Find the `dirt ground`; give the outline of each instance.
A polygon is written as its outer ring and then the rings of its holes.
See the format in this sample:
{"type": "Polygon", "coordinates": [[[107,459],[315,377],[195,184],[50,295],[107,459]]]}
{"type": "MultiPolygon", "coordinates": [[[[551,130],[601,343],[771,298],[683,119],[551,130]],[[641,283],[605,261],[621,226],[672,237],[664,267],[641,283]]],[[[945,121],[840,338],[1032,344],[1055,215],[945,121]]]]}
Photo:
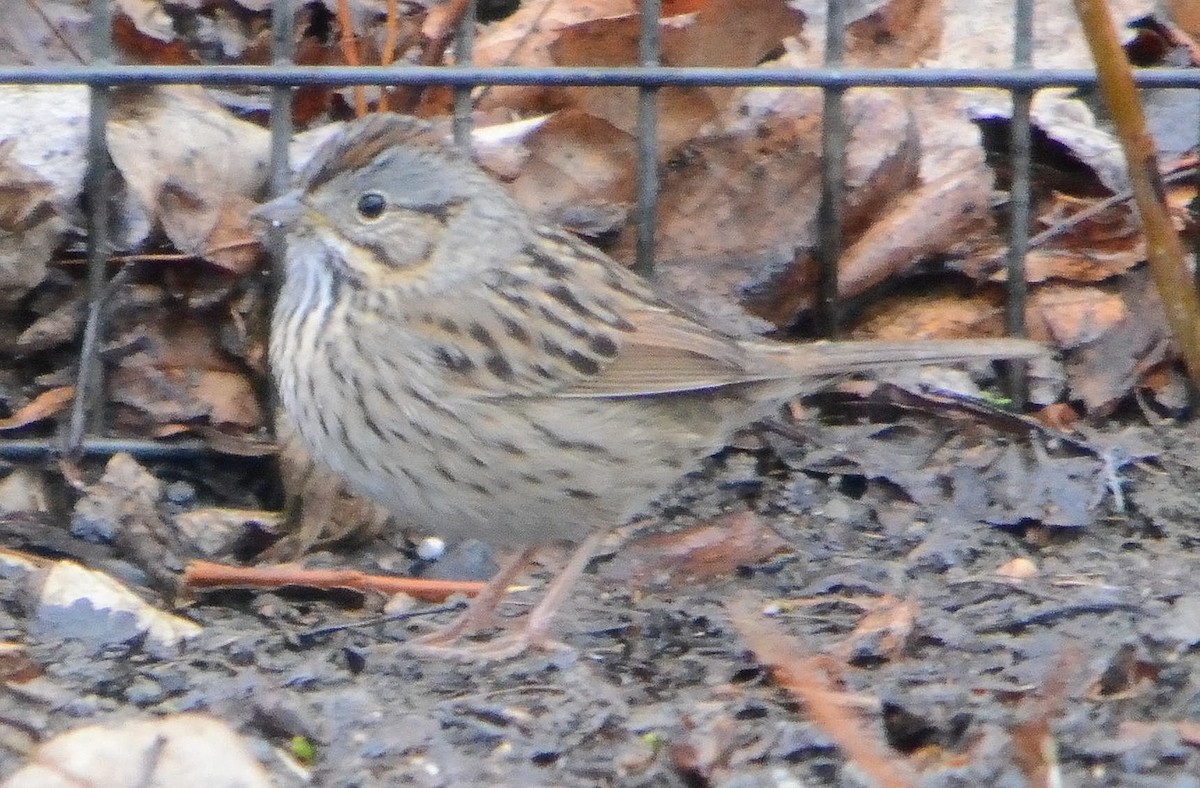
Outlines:
{"type": "MultiPolygon", "coordinates": [[[[817,666],[846,703],[841,714],[923,786],[1038,785],[1037,768],[1058,769],[1066,786],[1199,786],[1200,616],[1196,528],[1200,517],[1200,430],[1195,423],[1149,425],[1139,414],[1071,442],[1013,424],[985,425],[977,415],[881,412],[814,411],[821,419],[802,422],[803,441],[769,432],[721,455],[663,502],[650,525],[625,528],[595,562],[557,625],[570,653],[537,654],[483,666],[405,655],[403,641],[432,625],[429,618],[379,619],[379,601],[348,595],[222,593],[201,598],[181,612],[204,628],[178,655],[155,656],[138,641],[98,646],[88,637],[49,637],[31,628],[16,582],[0,576],[0,640],[23,644],[56,692],[5,692],[3,719],[41,738],[90,722],[203,710],[226,720],[245,738],[278,785],[569,786],[876,785],[834,744],[835,733],[755,657],[735,622],[737,604],[787,635],[781,646],[817,666]],[[684,582],[631,582],[630,551],[615,549],[648,533],[680,532],[746,510],[789,546],[764,562],[684,582]],[[297,734],[314,746],[307,773],[280,756],[297,734]],[[1022,580],[1007,576],[1015,565],[1034,570],[1022,580]],[[1051,740],[1057,756],[1039,755],[1051,740]]],[[[314,556],[315,564],[404,572],[411,563],[394,537],[351,552],[314,556]]],[[[201,499],[230,476],[159,465],[156,474],[196,484],[201,499]]],[[[13,773],[27,755],[0,736],[0,778],[13,773]]],[[[514,593],[503,610],[515,616],[537,596],[534,590],[514,593]]],[[[121,555],[113,554],[103,568],[122,576],[121,555]]],[[[249,465],[242,481],[263,469],[249,465]]]]}

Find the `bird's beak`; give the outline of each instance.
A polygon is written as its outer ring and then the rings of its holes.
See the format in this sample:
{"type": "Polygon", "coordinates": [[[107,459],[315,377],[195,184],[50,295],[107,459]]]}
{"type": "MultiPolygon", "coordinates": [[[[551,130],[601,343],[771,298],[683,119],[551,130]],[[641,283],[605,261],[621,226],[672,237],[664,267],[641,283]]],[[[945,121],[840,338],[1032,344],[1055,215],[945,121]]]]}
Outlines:
{"type": "Polygon", "coordinates": [[[293,190],[262,205],[250,212],[251,220],[264,226],[276,229],[286,229],[292,227],[303,214],[305,207],[301,201],[301,191],[293,190]]]}

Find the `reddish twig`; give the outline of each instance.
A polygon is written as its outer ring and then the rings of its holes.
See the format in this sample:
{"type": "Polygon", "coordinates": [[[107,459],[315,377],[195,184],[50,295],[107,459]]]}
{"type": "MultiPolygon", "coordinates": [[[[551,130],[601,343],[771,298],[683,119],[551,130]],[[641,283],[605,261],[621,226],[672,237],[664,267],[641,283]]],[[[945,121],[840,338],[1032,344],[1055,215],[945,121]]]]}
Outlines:
{"type": "Polygon", "coordinates": [[[248,589],[275,589],[288,586],[298,586],[323,590],[337,589],[390,594],[403,593],[423,601],[440,603],[455,592],[473,596],[486,586],[484,582],[435,580],[374,575],[355,570],[315,570],[286,565],[239,567],[204,561],[191,561],[184,570],[183,586],[186,591],[201,591],[237,588],[248,589]]]}
{"type": "MultiPolygon", "coordinates": [[[[470,6],[470,0],[451,0],[445,5],[431,10],[422,29],[422,36],[426,40],[417,64],[424,66],[432,66],[440,64],[444,59],[446,49],[453,37],[454,33],[462,23],[470,6]]],[[[411,114],[419,105],[424,87],[416,85],[398,87],[391,95],[388,102],[389,108],[395,111],[411,114]]]]}
{"type": "MultiPolygon", "coordinates": [[[[340,42],[343,55],[348,65],[359,66],[361,62],[354,33],[353,20],[348,0],[338,0],[337,15],[341,27],[340,34],[340,42]]],[[[367,105],[365,91],[362,86],[353,86],[352,91],[356,117],[364,117],[367,113],[367,105]]]]}
{"type": "Polygon", "coordinates": [[[764,619],[748,596],[744,595],[732,605],[732,623],[759,661],[767,666],[775,680],[803,703],[809,719],[834,741],[848,759],[874,784],[884,788],[910,788],[916,784],[916,778],[908,764],[867,728],[848,707],[848,695],[834,687],[828,676],[829,659],[805,654],[802,646],[773,623],[764,619]]]}

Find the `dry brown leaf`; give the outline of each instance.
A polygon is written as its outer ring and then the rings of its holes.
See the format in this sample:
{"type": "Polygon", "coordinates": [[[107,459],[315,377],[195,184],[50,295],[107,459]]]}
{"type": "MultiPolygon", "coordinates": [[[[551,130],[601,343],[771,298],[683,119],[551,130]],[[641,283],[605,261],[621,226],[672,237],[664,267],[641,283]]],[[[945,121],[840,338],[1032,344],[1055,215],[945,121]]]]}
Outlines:
{"type": "Polygon", "coordinates": [[[872,653],[892,659],[896,658],[904,648],[913,630],[918,609],[914,602],[893,597],[885,596],[871,602],[864,616],[838,649],[838,653],[845,658],[849,658],[864,640],[870,639],[874,641],[869,647],[872,653]]]}
{"type": "Polygon", "coordinates": [[[259,395],[246,375],[242,373],[208,369],[187,375],[191,393],[209,406],[208,422],[218,426],[228,425],[252,431],[264,425],[264,420],[259,401],[259,395]]]}
{"type": "Polygon", "coordinates": [[[260,260],[260,249],[255,232],[251,229],[248,219],[249,213],[258,204],[239,194],[229,194],[221,204],[216,223],[206,238],[199,256],[234,274],[249,273],[257,268],[260,260]]]}
{"type": "Polygon", "coordinates": [[[509,193],[530,212],[546,221],[574,228],[592,226],[601,232],[622,226],[635,194],[634,174],[636,158],[633,138],[602,120],[576,111],[569,110],[554,114],[538,127],[523,141],[527,154],[519,175],[509,186],[509,193]],[[599,227],[586,219],[595,215],[606,216],[609,227],[599,227]]]}
{"type": "Polygon", "coordinates": [[[512,65],[517,66],[546,66],[554,64],[549,49],[563,29],[588,20],[635,14],[638,6],[633,0],[573,0],[569,3],[558,0],[532,0],[521,4],[517,11],[503,20],[487,26],[480,32],[473,49],[473,59],[480,66],[512,65]]]}
{"type": "Polygon", "coordinates": [[[166,317],[147,312],[140,314],[141,320],[118,338],[119,343],[141,347],[146,355],[129,360],[134,365],[145,363],[147,357],[151,359],[154,366],[164,369],[193,369],[232,372],[240,371],[240,367],[225,355],[218,346],[214,328],[202,315],[172,314],[166,317]]]}
{"type": "Polygon", "coordinates": [[[910,66],[937,56],[940,51],[944,13],[942,0],[890,0],[865,16],[847,25],[847,46],[846,59],[849,64],[876,68],[910,66]]]}
{"type": "MultiPolygon", "coordinates": [[[[211,407],[197,397],[180,374],[171,374],[154,366],[141,357],[140,363],[128,359],[120,366],[113,370],[108,380],[110,401],[130,407],[141,414],[135,421],[152,430],[165,423],[199,423],[210,415],[211,407]]],[[[132,413],[121,422],[131,425],[132,413]]]]}
{"type": "Polygon", "coordinates": [[[980,162],[976,167],[951,174],[934,183],[919,188],[902,197],[891,209],[881,216],[845,251],[839,262],[839,290],[846,298],[860,295],[880,283],[901,277],[924,258],[952,248],[964,238],[990,226],[991,172],[980,162]]]}
{"type": "Polygon", "coordinates": [[[12,430],[27,426],[33,423],[53,417],[63,412],[74,398],[75,386],[62,386],[41,392],[37,397],[8,418],[0,419],[0,430],[12,430]]]}
{"type": "MultiPolygon", "coordinates": [[[[1082,217],[1082,213],[1091,210],[1099,198],[1080,198],[1056,192],[1039,217],[1039,234],[1052,231],[1058,232],[1044,242],[1034,244],[1026,258],[1026,279],[1030,282],[1041,282],[1053,279],[1081,282],[1101,282],[1123,274],[1145,260],[1145,247],[1139,224],[1128,205],[1117,205],[1094,216],[1082,217]]],[[[963,263],[960,269],[974,277],[1003,281],[1006,277],[1005,259],[1006,245],[997,238],[993,249],[963,263]]]]}
{"type": "MultiPolygon", "coordinates": [[[[224,217],[227,224],[264,188],[267,170],[269,133],[260,127],[235,118],[200,89],[191,87],[161,87],[152,89],[131,88],[118,91],[106,136],[112,158],[132,191],[153,219],[157,219],[178,251],[202,256],[210,246],[219,248],[234,231],[228,226],[219,226],[224,217]]],[[[222,251],[213,262],[227,261],[227,252],[222,251]]]]}
{"type": "Polygon", "coordinates": [[[1053,429],[1068,433],[1072,431],[1080,416],[1069,403],[1052,403],[1038,411],[1035,416],[1039,422],[1053,429]]]}
{"type": "Polygon", "coordinates": [[[1029,322],[1039,328],[1038,335],[1047,337],[1057,348],[1069,350],[1095,341],[1128,318],[1125,300],[1120,293],[1093,287],[1083,287],[1060,284],[1050,284],[1037,290],[1030,299],[1029,322]]]}
{"type": "MultiPolygon", "coordinates": [[[[776,324],[789,322],[810,300],[817,273],[806,250],[816,245],[815,223],[820,191],[820,95],[808,90],[757,89],[747,92],[737,106],[731,109],[720,131],[692,141],[670,162],[663,179],[656,238],[659,275],[670,289],[698,302],[720,299],[737,304],[776,324]]],[[[846,232],[859,233],[879,210],[910,188],[916,177],[917,147],[912,119],[904,104],[886,91],[861,90],[847,96],[846,115],[852,132],[848,147],[846,232]]],[[[632,261],[635,239],[633,228],[627,227],[614,251],[619,260],[632,261]]]]}
{"type": "Polygon", "coordinates": [[[160,368],[141,363],[117,367],[111,377],[111,401],[134,408],[149,417],[152,427],[156,429],[163,424],[207,422],[211,424],[232,425],[249,431],[263,426],[263,418],[256,391],[244,374],[217,370],[173,368],[160,368]]]}
{"type": "Polygon", "coordinates": [[[774,531],[766,527],[754,514],[746,512],[724,518],[715,524],[696,527],[677,533],[654,536],[634,541],[621,551],[618,564],[612,570],[615,575],[638,586],[651,582],[669,582],[675,584],[700,581],[729,574],[738,567],[759,563],[790,547],[774,531]]]}
{"type": "MultiPolygon", "coordinates": [[[[780,0],[709,0],[695,3],[693,12],[663,19],[660,23],[662,64],[670,66],[715,66],[748,67],[756,65],[787,36],[800,34],[805,16],[780,0]]],[[[606,66],[635,65],[639,62],[640,15],[590,20],[565,28],[549,49],[555,65],[606,66]]],[[[715,119],[729,104],[737,92],[729,88],[663,88],[658,93],[658,142],[660,159],[671,155],[680,145],[691,139],[703,125],[715,119]]],[[[632,136],[637,132],[637,89],[568,88],[565,92],[567,105],[603,119],[632,136]]]]}
{"type": "MultiPolygon", "coordinates": [[[[1026,279],[1030,282],[1041,282],[1051,279],[1061,279],[1078,282],[1101,282],[1132,268],[1146,258],[1139,242],[1139,249],[1111,254],[1107,254],[1091,248],[1081,247],[1074,250],[1035,250],[1026,257],[1026,279]]],[[[994,278],[1001,281],[1005,276],[999,272],[994,278]]]]}
{"type": "MultiPolygon", "coordinates": [[[[515,15],[484,30],[475,47],[475,61],[481,65],[566,66],[614,66],[638,64],[641,19],[635,6],[619,1],[597,3],[525,3],[515,15]]],[[[661,19],[662,64],[677,66],[754,66],[786,37],[801,32],[804,16],[782,0],[697,0],[679,7],[688,11],[661,19]]],[[[527,114],[549,112],[570,107],[601,119],[632,137],[637,117],[637,89],[628,88],[503,88],[490,88],[479,103],[479,110],[503,109],[527,114]]],[[[665,158],[723,110],[736,93],[728,88],[664,88],[658,92],[658,138],[660,157],[665,158]]]]}
{"type": "Polygon", "coordinates": [[[191,432],[191,428],[186,425],[180,424],[164,424],[151,430],[151,436],[160,439],[180,436],[191,432]]]}
{"type": "MultiPolygon", "coordinates": [[[[488,25],[480,30],[473,45],[472,60],[478,66],[527,66],[534,67],[554,65],[549,48],[565,28],[589,20],[634,14],[638,8],[635,0],[529,0],[521,3],[516,11],[504,19],[488,25]]],[[[555,90],[543,85],[527,86],[490,86],[478,97],[476,110],[485,112],[498,109],[507,112],[518,111],[524,114],[535,114],[559,108],[562,101],[554,101],[555,90]]],[[[451,101],[451,92],[443,88],[425,90],[419,115],[444,114],[451,101]]]]}
{"type": "Polygon", "coordinates": [[[29,167],[21,163],[15,156],[17,140],[0,138],[0,302],[13,303],[45,278],[47,263],[53,255],[68,224],[56,204],[54,186],[29,167]]]}
{"type": "Polygon", "coordinates": [[[149,288],[139,297],[132,287],[121,291],[126,302],[115,322],[108,350],[113,368],[108,383],[109,400],[132,409],[117,412],[122,423],[144,434],[162,436],[177,433],[179,425],[189,425],[193,430],[203,425],[224,425],[250,431],[263,426],[264,419],[255,385],[246,368],[220,346],[220,340],[237,333],[214,325],[207,298],[222,298],[223,289],[217,288],[214,295],[203,287],[179,290],[178,295],[190,294],[201,300],[196,311],[188,312],[159,288],[149,288]]]}
{"type": "Polygon", "coordinates": [[[86,315],[86,302],[75,292],[63,303],[49,312],[38,317],[24,329],[14,343],[11,349],[14,354],[21,356],[35,353],[46,349],[63,345],[74,340],[83,326],[86,315]]]}
{"type": "Polygon", "coordinates": [[[852,334],[853,338],[873,338],[897,340],[919,338],[962,338],[974,336],[998,336],[1004,334],[1004,316],[1002,294],[997,290],[962,296],[948,287],[941,290],[934,289],[918,294],[908,293],[886,298],[874,304],[863,318],[858,321],[852,334]]]}
{"type": "Polygon", "coordinates": [[[45,674],[45,669],[30,657],[25,646],[17,643],[3,642],[0,646],[0,681],[11,682],[16,685],[24,684],[45,674]]]}
{"type": "Polygon", "coordinates": [[[1031,337],[1065,349],[1067,371],[1071,386],[1071,398],[1081,400],[1087,412],[1101,416],[1128,394],[1146,372],[1167,359],[1170,339],[1161,305],[1145,268],[1131,270],[1119,280],[1119,287],[1074,286],[1050,284],[1032,293],[1027,311],[1027,328],[1031,337]]]}
{"type": "MultiPolygon", "coordinates": [[[[184,43],[176,39],[170,18],[169,19],[158,5],[157,10],[163,17],[164,25],[151,18],[144,17],[136,18],[120,13],[113,19],[112,28],[114,45],[125,58],[133,62],[160,65],[196,65],[199,61],[184,43]],[[145,31],[143,27],[147,22],[150,26],[145,31]]],[[[121,0],[126,5],[132,5],[128,0],[121,0]]]]}

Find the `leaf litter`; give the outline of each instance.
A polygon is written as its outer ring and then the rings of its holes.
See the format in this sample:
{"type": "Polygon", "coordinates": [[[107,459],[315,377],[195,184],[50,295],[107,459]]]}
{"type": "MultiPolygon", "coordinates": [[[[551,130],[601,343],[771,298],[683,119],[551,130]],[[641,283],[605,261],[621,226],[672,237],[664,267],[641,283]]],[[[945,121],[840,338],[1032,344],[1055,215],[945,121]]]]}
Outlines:
{"type": "MultiPolygon", "coordinates": [[[[103,648],[70,637],[33,639],[15,606],[0,609],[0,624],[47,673],[10,697],[42,739],[86,719],[204,707],[263,749],[310,753],[272,771],[363,782],[419,777],[424,783],[727,783],[738,775],[844,782],[879,759],[849,743],[846,730],[921,784],[1094,776],[1096,765],[1151,785],[1195,764],[1188,724],[1195,603],[1190,594],[1196,435],[1153,414],[1169,410],[1171,350],[1129,209],[1119,200],[1083,221],[1074,219],[1124,187],[1102,122],[1077,98],[1057,94],[1041,113],[1034,231],[1068,227],[1030,255],[1028,332],[1064,354],[1065,373],[1036,397],[1073,436],[1019,421],[996,425],[881,385],[808,400],[801,444],[773,433],[726,451],[660,505],[655,533],[599,560],[570,625],[575,661],[535,657],[480,669],[394,658],[388,646],[420,626],[413,617],[378,623],[379,593],[222,593],[185,609],[203,629],[175,661],[161,662],[132,629],[110,627],[103,648]],[[830,683],[789,699],[766,671],[792,663],[818,668],[830,683]],[[766,646],[750,630],[764,612],[800,643],[766,646]],[[729,599],[745,588],[761,600],[732,613],[729,599]],[[1071,668],[1071,643],[1103,663],[1071,668]],[[1136,389],[1146,404],[1145,417],[1127,407],[1136,389]],[[1128,693],[1121,708],[1092,691],[1128,693]],[[638,581],[673,576],[683,587],[638,581]]],[[[247,207],[263,197],[266,170],[265,93],[159,88],[116,91],[107,137],[113,160],[113,239],[123,273],[107,295],[105,407],[114,433],[129,437],[198,436],[220,451],[263,442],[269,411],[264,402],[266,263],[244,225],[247,207]]],[[[846,94],[848,198],[842,292],[858,299],[860,335],[957,336],[1000,333],[1006,175],[989,143],[1003,136],[1003,107],[980,116],[976,92],[856,90],[846,94]]],[[[812,90],[753,88],[661,91],[659,247],[665,284],[746,330],[795,326],[811,312],[821,100],[812,90]]],[[[307,561],[381,572],[421,570],[401,526],[356,498],[313,459],[286,449],[286,495],[271,481],[269,462],[232,456],[189,464],[84,461],[41,495],[13,495],[0,523],[6,541],[35,553],[80,555],[166,607],[179,569],[195,557],[246,558],[277,537],[278,506],[306,499],[309,520],[275,545],[280,556],[358,538],[352,553],[315,552],[307,561]],[[56,533],[72,503],[100,544],[76,546],[56,533]]],[[[0,370],[1,425],[12,436],[53,438],[69,399],[83,314],[83,189],[86,90],[0,87],[0,240],[0,284],[11,363],[0,370]]],[[[494,88],[477,91],[477,140],[490,140],[485,161],[531,212],[573,228],[628,263],[633,255],[634,105],[630,90],[494,88]]],[[[804,66],[820,58],[819,13],[765,0],[748,6],[717,1],[668,3],[661,28],[671,64],[804,66]]],[[[479,28],[479,60],[510,65],[635,63],[636,9],[625,2],[534,3],[479,28]]],[[[117,42],[128,62],[264,62],[271,27],[261,3],[166,4],[118,3],[117,42]]],[[[1012,45],[972,29],[1006,30],[1004,2],[965,14],[936,3],[892,0],[853,13],[848,61],[870,66],[1009,57],[1012,45]]],[[[435,23],[420,5],[395,29],[383,3],[353,5],[351,54],[334,3],[297,8],[300,61],[325,64],[393,58],[415,62],[436,52],[435,23]]],[[[0,61],[69,62],[79,41],[79,4],[38,0],[58,48],[37,56],[35,26],[0,35],[0,61]]],[[[295,164],[353,110],[353,90],[299,90],[295,164]]],[[[1039,62],[1071,65],[1066,3],[1038,14],[1039,62]]],[[[446,111],[445,93],[424,91],[415,107],[435,120],[446,111]]],[[[12,774],[25,753],[0,747],[0,775],[12,774]]],[[[23,584],[2,573],[6,600],[24,593],[23,584]]],[[[365,90],[362,100],[387,103],[404,96],[365,90]]]]}

